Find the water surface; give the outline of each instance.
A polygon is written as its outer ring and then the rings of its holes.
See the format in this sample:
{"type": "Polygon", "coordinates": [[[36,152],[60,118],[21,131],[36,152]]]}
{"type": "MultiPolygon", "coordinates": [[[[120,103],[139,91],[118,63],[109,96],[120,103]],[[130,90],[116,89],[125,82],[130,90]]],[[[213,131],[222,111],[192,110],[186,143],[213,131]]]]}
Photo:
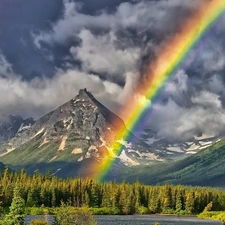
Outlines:
{"type": "Polygon", "coordinates": [[[99,225],[152,225],[156,220],[161,225],[210,225],[221,225],[221,221],[212,221],[199,219],[195,217],[167,216],[146,215],[134,215],[130,216],[96,216],[99,225]]]}
{"type": "MultiPolygon", "coordinates": [[[[159,225],[221,225],[221,221],[212,221],[199,219],[195,217],[172,216],[145,215],[133,215],[129,216],[95,216],[96,219],[98,223],[98,225],[152,225],[155,221],[159,222],[159,225]]],[[[29,221],[33,219],[40,218],[44,219],[44,216],[27,216],[26,219],[26,224],[29,224],[29,221]]],[[[48,216],[48,219],[51,224],[53,221],[53,216],[48,216]]]]}

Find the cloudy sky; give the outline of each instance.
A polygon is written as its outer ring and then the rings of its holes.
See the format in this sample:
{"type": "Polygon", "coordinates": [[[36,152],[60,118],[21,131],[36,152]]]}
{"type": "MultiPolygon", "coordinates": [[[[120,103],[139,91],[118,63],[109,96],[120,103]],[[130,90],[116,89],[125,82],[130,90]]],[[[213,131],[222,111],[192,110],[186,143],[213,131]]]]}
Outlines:
{"type": "MultiPolygon", "coordinates": [[[[24,117],[33,117],[38,118],[76,95],[79,89],[86,88],[93,93],[96,98],[116,113],[123,106],[129,96],[133,96],[135,87],[142,82],[147,68],[157,55],[158,51],[168,39],[177,33],[185,22],[204,1],[205,4],[208,0],[133,0],[128,1],[118,0],[37,0],[0,0],[0,119],[9,114],[19,114],[24,117]]],[[[178,139],[185,139],[204,133],[211,135],[217,135],[225,130],[225,95],[224,91],[225,83],[225,14],[206,34],[203,38],[202,43],[190,51],[189,56],[182,64],[165,87],[158,101],[154,103],[151,117],[148,126],[155,130],[159,136],[178,139]]]]}

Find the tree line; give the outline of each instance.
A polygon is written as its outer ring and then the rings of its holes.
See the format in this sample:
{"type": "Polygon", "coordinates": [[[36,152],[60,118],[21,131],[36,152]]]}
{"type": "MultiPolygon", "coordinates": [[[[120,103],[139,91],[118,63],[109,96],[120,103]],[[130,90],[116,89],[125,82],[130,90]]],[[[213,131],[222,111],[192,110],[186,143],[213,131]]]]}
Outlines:
{"type": "Polygon", "coordinates": [[[80,207],[105,208],[111,208],[122,214],[144,213],[179,212],[184,212],[192,214],[197,214],[201,212],[210,205],[210,210],[219,211],[225,210],[225,191],[223,190],[205,187],[191,187],[179,185],[175,186],[168,184],[163,185],[149,186],[141,184],[138,181],[132,184],[127,183],[125,181],[119,184],[115,182],[109,182],[101,183],[89,178],[84,179],[78,178],[70,178],[64,179],[52,176],[50,171],[44,175],[36,171],[33,176],[28,176],[23,168],[20,172],[10,172],[7,166],[0,178],[0,195],[2,205],[6,207],[10,206],[13,196],[13,191],[16,186],[20,189],[21,196],[24,200],[27,207],[38,207],[42,206],[49,207],[56,207],[60,206],[61,202],[70,202],[71,206],[80,207]]]}

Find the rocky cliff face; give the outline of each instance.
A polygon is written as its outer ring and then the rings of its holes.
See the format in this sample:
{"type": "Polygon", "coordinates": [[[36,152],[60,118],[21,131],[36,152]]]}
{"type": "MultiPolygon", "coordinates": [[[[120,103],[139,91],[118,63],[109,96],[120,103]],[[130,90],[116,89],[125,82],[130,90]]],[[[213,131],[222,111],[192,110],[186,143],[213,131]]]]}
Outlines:
{"type": "Polygon", "coordinates": [[[12,138],[19,132],[24,129],[34,124],[34,120],[31,118],[29,118],[25,120],[20,116],[18,115],[7,115],[0,123],[0,143],[6,142],[7,141],[12,138]]]}
{"type": "MultiPolygon", "coordinates": [[[[36,121],[30,129],[23,130],[14,138],[10,141],[10,145],[16,148],[37,136],[41,136],[44,142],[48,142],[57,139],[61,138],[66,141],[70,136],[70,138],[75,137],[81,139],[87,140],[93,145],[97,147],[101,146],[104,140],[109,145],[113,140],[116,133],[116,126],[125,126],[122,120],[112,112],[105,107],[93,97],[93,95],[85,89],[79,91],[79,94],[74,98],[64,104],[36,121]],[[113,122],[118,121],[115,123],[113,122]]],[[[18,122],[18,126],[17,130],[19,130],[19,127],[23,120],[22,119],[18,122]]]]}

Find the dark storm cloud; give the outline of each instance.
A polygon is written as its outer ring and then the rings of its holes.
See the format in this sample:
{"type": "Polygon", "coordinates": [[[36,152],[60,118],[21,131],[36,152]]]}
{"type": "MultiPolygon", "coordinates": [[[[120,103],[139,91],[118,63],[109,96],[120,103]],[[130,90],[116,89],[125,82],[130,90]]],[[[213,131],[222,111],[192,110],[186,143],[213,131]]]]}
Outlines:
{"type": "Polygon", "coordinates": [[[42,52],[36,50],[34,47],[31,35],[32,31],[43,29],[50,29],[50,24],[55,21],[59,18],[62,7],[62,1],[48,0],[49,1],[43,0],[34,1],[26,0],[1,0],[0,5],[0,49],[2,53],[13,66],[13,68],[16,72],[21,74],[26,79],[32,79],[33,76],[43,74],[53,74],[54,64],[50,60],[46,60],[45,54],[44,56],[42,52]]]}
{"type": "Polygon", "coordinates": [[[125,0],[95,0],[97,1],[89,0],[79,0],[77,1],[73,0],[73,2],[78,2],[81,6],[81,12],[86,14],[95,15],[97,11],[98,12],[102,10],[105,10],[109,12],[115,11],[116,7],[122,3],[125,2],[132,2],[132,0],[129,1],[125,0]]]}
{"type": "MultiPolygon", "coordinates": [[[[111,109],[115,110],[126,102],[128,96],[132,96],[134,88],[142,81],[147,66],[151,65],[151,61],[158,57],[157,53],[168,40],[174,36],[195,10],[199,8],[199,4],[209,0],[168,0],[151,1],[89,0],[76,1],[68,0],[41,0],[37,1],[23,0],[3,0],[3,10],[0,16],[0,53],[0,116],[9,113],[19,113],[25,116],[33,116],[38,117],[51,110],[74,96],[80,88],[88,88],[104,104],[111,109]]],[[[149,126],[156,130],[160,136],[165,136],[176,139],[187,139],[202,132],[216,135],[224,129],[225,121],[225,112],[224,108],[225,96],[224,90],[225,52],[225,27],[220,24],[225,24],[225,19],[221,16],[219,25],[206,33],[201,45],[192,49],[188,57],[181,65],[172,78],[166,85],[160,97],[160,101],[153,104],[153,118],[150,122],[149,126]]],[[[146,96],[137,96],[143,99],[146,96]]]]}

